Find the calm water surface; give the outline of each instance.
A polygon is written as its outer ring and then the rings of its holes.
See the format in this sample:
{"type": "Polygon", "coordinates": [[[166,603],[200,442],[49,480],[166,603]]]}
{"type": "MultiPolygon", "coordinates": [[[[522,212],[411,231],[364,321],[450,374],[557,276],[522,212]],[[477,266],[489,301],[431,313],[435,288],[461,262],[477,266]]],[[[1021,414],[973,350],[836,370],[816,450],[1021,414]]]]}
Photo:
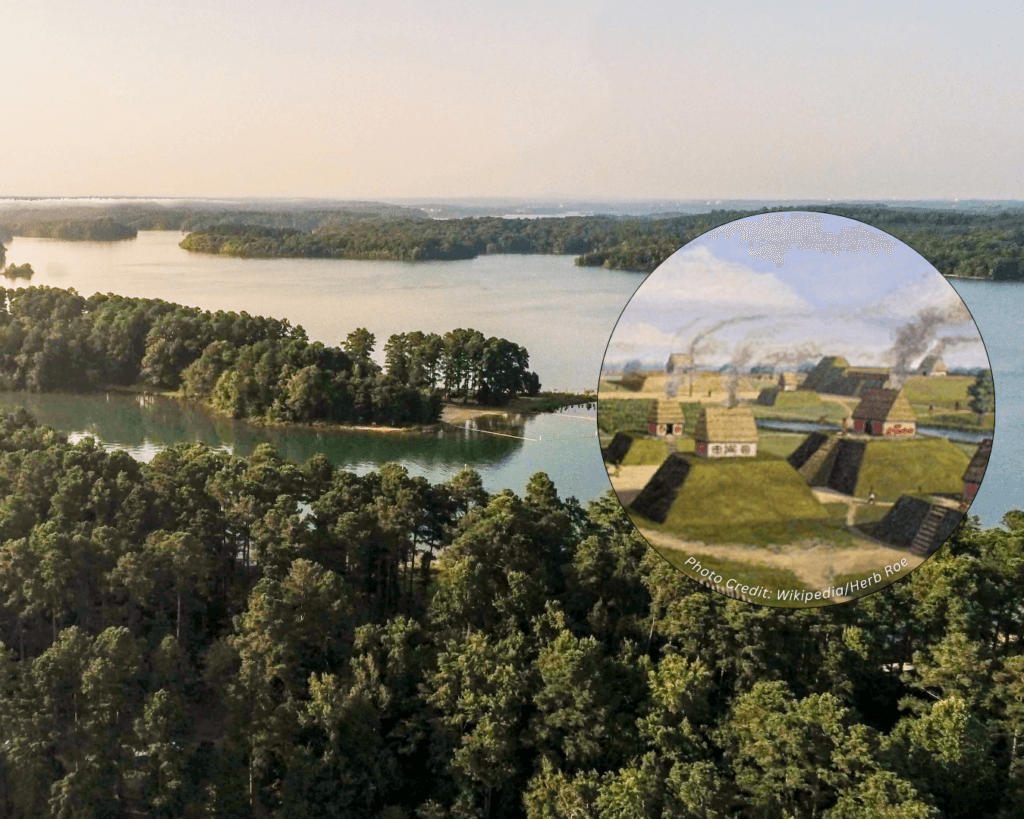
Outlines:
{"type": "Polygon", "coordinates": [[[970,510],[970,514],[979,516],[984,526],[996,526],[1010,509],[1024,509],[1024,485],[1020,465],[1024,460],[1024,336],[1021,313],[1024,302],[1024,283],[1001,283],[949,280],[970,310],[983,337],[992,367],[996,396],[996,425],[991,458],[985,479],[970,510]]]}
{"type": "Polygon", "coordinates": [[[30,263],[36,273],[30,284],[74,288],[83,295],[111,292],[132,297],[158,298],[190,306],[283,318],[303,326],[312,340],[339,346],[356,327],[366,327],[376,335],[378,360],[383,361],[383,347],[391,334],[418,330],[443,334],[458,327],[473,327],[487,336],[503,337],[526,347],[544,389],[596,389],[604,349],[621,310],[643,279],[642,275],[576,266],[570,256],[510,255],[481,256],[473,260],[417,263],[297,259],[241,259],[188,252],[177,246],[184,234],[152,230],[125,242],[75,242],[17,237],[8,244],[8,264],[30,263]]]}
{"type": "Polygon", "coordinates": [[[560,412],[526,417],[514,414],[483,418],[462,426],[445,425],[440,432],[395,435],[324,431],[307,428],[263,428],[214,415],[188,403],[160,397],[117,394],[81,395],[0,392],[0,412],[24,405],[40,422],[68,433],[72,441],[91,435],[109,449],[124,449],[139,460],[148,461],[160,450],[175,443],[202,443],[246,456],[262,443],[272,444],[280,455],[301,463],[316,453],[324,453],[334,465],[363,475],[386,461],[400,461],[412,475],[424,477],[435,483],[447,480],[467,465],[478,471],[488,492],[510,488],[522,495],[530,477],[539,470],[548,473],[562,497],[595,498],[609,488],[596,436],[596,417],[593,408],[571,407],[560,412]]]}
{"type": "MultiPolygon", "coordinates": [[[[175,232],[142,232],[136,241],[107,244],[16,238],[9,245],[8,262],[29,262],[37,272],[31,283],[75,288],[86,296],[98,291],[164,299],[184,304],[286,318],[305,327],[311,339],[338,345],[354,327],[365,326],[377,335],[379,351],[390,334],[418,329],[442,333],[466,325],[525,345],[545,387],[594,388],[606,342],[623,307],[643,278],[635,274],[576,267],[568,256],[491,256],[463,262],[407,263],[312,260],[246,260],[190,254],[176,246],[182,235],[175,232]]],[[[199,409],[169,400],[140,401],[132,396],[77,396],[0,394],[0,408],[26,403],[42,422],[77,436],[91,434],[108,446],[124,448],[143,460],[175,441],[200,441],[247,455],[258,443],[271,442],[282,455],[299,461],[322,451],[337,465],[363,474],[390,459],[433,481],[446,480],[467,464],[480,471],[486,487],[492,491],[508,487],[521,494],[531,474],[547,471],[562,495],[590,499],[608,489],[590,411],[573,408],[564,413],[527,419],[511,417],[481,422],[476,429],[450,429],[428,436],[388,436],[263,429],[209,415],[199,409]]],[[[984,338],[993,368],[997,399],[995,441],[988,473],[971,511],[986,526],[997,525],[1007,510],[1024,507],[1018,464],[1024,462],[1024,346],[1021,315],[1024,285],[950,280],[971,311],[984,338]]]]}
{"type": "MultiPolygon", "coordinates": [[[[31,284],[74,288],[85,295],[101,292],[162,299],[213,310],[224,309],[285,318],[304,327],[311,339],[339,345],[353,328],[364,326],[377,335],[378,357],[389,334],[417,329],[442,333],[458,327],[474,327],[485,334],[505,337],[526,347],[545,388],[595,389],[606,342],[621,310],[644,277],[633,274],[574,266],[572,257],[515,255],[482,257],[464,262],[406,263],[334,260],[246,260],[191,254],[177,247],[182,235],[176,232],[142,232],[136,241],[105,243],[16,238],[8,246],[9,263],[31,263],[36,273],[31,284]]],[[[92,435],[109,448],[123,448],[144,461],[174,442],[201,442],[247,455],[260,443],[272,443],[281,455],[299,461],[322,451],[335,465],[362,474],[387,461],[400,461],[413,474],[443,482],[468,465],[478,470],[488,491],[510,488],[521,495],[531,475],[544,470],[562,495],[588,500],[610,488],[599,452],[593,411],[580,408],[534,417],[486,418],[473,425],[426,435],[389,435],[266,429],[217,417],[177,401],[111,394],[82,396],[0,393],[0,409],[25,405],[44,423],[77,437],[92,435]]]]}

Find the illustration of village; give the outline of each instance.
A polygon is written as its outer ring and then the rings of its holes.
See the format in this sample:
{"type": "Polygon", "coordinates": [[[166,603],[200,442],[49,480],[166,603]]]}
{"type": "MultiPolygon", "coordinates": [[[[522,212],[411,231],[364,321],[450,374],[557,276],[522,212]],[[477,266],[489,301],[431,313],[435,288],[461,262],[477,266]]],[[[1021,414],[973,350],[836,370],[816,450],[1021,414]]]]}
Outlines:
{"type": "Polygon", "coordinates": [[[915,568],[948,538],[967,510],[981,484],[991,451],[991,436],[974,443],[950,439],[957,429],[992,431],[991,413],[980,418],[970,407],[974,377],[949,375],[940,356],[926,356],[902,385],[894,384],[888,368],[857,367],[841,356],[823,356],[810,371],[750,372],[741,375],[696,369],[687,353],[672,354],[663,371],[605,372],[599,393],[598,417],[622,428],[604,436],[602,451],[616,495],[647,540],[680,569],[690,557],[719,575],[740,581],[720,590],[742,598],[736,587],[806,590],[844,587],[852,580],[879,573],[887,583],[915,568]],[[946,424],[919,435],[919,418],[946,424]]]}
{"type": "MultiPolygon", "coordinates": [[[[905,289],[886,285],[886,272],[836,309],[829,301],[827,269],[818,280],[806,274],[815,258],[780,272],[766,264],[735,263],[740,254],[694,252],[682,259],[661,281],[654,271],[625,310],[609,344],[598,390],[598,420],[603,458],[613,489],[637,529],[664,558],[691,577],[730,596],[771,605],[799,607],[838,603],[877,591],[916,568],[946,541],[968,510],[980,486],[991,453],[995,400],[983,344],[970,315],[942,277],[907,273],[905,289]],[[651,360],[660,343],[663,358],[651,360]]],[[[896,258],[907,270],[917,262],[896,258]]]]}

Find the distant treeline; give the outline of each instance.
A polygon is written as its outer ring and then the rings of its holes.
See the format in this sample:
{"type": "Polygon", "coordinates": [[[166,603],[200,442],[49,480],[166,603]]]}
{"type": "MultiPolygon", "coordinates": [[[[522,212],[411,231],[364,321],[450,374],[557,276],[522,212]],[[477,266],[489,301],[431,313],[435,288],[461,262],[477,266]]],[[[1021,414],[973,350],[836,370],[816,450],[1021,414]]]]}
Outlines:
{"type": "MultiPolygon", "coordinates": [[[[476,218],[441,220],[405,219],[354,220],[307,230],[236,224],[221,225],[190,233],[181,244],[187,250],[236,256],[370,259],[408,261],[465,259],[492,253],[572,254],[579,265],[604,267],[645,273],[653,270],[673,252],[710,229],[743,217],[770,211],[717,211],[705,214],[626,219],[604,216],[528,219],[476,218]]],[[[835,207],[810,209],[856,219],[890,233],[914,248],[945,274],[982,278],[1016,278],[1024,274],[1024,213],[983,214],[942,211],[892,210],[880,207],[835,207]]]]}
{"type": "MultiPolygon", "coordinates": [[[[0,207],[0,242],[15,236],[51,236],[55,225],[81,226],[69,230],[89,230],[92,224],[116,224],[121,231],[154,230],[195,230],[223,224],[252,225],[303,230],[308,231],[325,225],[340,224],[356,220],[428,219],[424,212],[416,209],[378,203],[352,203],[348,206],[328,207],[305,207],[288,205],[259,207],[243,207],[134,203],[129,201],[121,204],[99,206],[75,205],[53,205],[45,207],[11,204],[0,207]]],[[[86,237],[71,235],[53,238],[108,238],[104,236],[86,237]]],[[[112,238],[131,238],[123,235],[112,238]]]]}
{"type": "Polygon", "coordinates": [[[571,217],[563,219],[528,219],[476,218],[441,220],[356,221],[341,225],[330,225],[308,232],[252,226],[225,225],[191,233],[180,245],[187,250],[238,256],[374,259],[407,261],[470,259],[485,253],[581,254],[608,241],[619,221],[611,217],[571,217]]]}
{"type": "MultiPolygon", "coordinates": [[[[253,209],[166,207],[128,204],[99,210],[100,217],[84,218],[81,209],[58,208],[42,210],[10,207],[0,210],[0,240],[15,235],[72,239],[115,240],[135,237],[137,229],[192,230],[181,245],[192,251],[254,257],[337,258],[409,261],[467,259],[490,253],[567,254],[577,256],[576,264],[649,273],[676,250],[708,230],[743,217],[786,209],[714,210],[707,213],[633,218],[606,216],[523,219],[491,217],[435,220],[416,209],[368,203],[345,208],[283,208],[253,209]]],[[[1016,279],[1024,276],[1024,210],[994,213],[891,208],[872,205],[838,205],[827,207],[801,206],[799,210],[824,212],[855,219],[892,234],[919,252],[944,274],[976,278],[1016,279]]]]}
{"type": "Polygon", "coordinates": [[[8,222],[4,227],[5,232],[11,235],[40,238],[51,238],[67,240],[114,241],[137,238],[137,230],[108,217],[93,219],[72,219],[57,221],[8,222]]]}
{"type": "Polygon", "coordinates": [[[0,389],[40,391],[90,391],[106,386],[142,385],[165,390],[179,390],[235,417],[274,422],[322,421],[398,425],[436,422],[444,397],[503,403],[523,392],[537,393],[540,383],[528,369],[528,351],[506,339],[489,338],[474,330],[458,329],[444,335],[416,333],[392,336],[386,345],[386,369],[371,360],[376,338],[363,328],[352,332],[341,349],[309,341],[304,330],[283,320],[220,311],[213,313],[162,301],[98,294],[86,299],[72,290],[33,287],[0,291],[0,389]]]}

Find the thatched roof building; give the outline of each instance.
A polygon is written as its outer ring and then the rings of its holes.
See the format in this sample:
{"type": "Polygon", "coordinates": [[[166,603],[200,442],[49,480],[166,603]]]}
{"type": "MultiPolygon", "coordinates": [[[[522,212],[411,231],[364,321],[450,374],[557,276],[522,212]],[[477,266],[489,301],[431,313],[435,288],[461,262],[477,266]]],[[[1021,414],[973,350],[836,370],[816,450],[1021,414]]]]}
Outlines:
{"type": "Polygon", "coordinates": [[[647,418],[648,432],[653,435],[678,435],[683,433],[685,419],[679,402],[671,400],[658,400],[651,402],[647,418]]]}
{"type": "Polygon", "coordinates": [[[916,430],[916,416],[902,390],[873,388],[865,391],[862,399],[853,412],[854,431],[876,435],[913,437],[916,430]]]}
{"type": "Polygon", "coordinates": [[[746,406],[727,407],[714,406],[702,408],[694,429],[695,453],[702,457],[752,457],[756,455],[758,436],[758,432],[753,414],[750,408],[746,406]]]}

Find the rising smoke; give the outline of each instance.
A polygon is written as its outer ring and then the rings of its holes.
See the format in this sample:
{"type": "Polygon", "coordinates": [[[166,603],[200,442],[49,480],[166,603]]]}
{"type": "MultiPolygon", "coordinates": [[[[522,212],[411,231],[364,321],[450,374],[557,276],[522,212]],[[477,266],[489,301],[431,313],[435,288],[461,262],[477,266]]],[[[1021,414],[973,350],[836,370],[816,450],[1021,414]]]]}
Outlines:
{"type": "Polygon", "coordinates": [[[888,359],[893,365],[891,381],[895,388],[901,388],[911,373],[911,362],[927,354],[939,355],[947,349],[961,345],[975,343],[979,340],[977,336],[958,336],[940,335],[941,327],[973,321],[963,302],[958,301],[950,306],[925,308],[913,319],[896,330],[894,344],[888,354],[888,359]]]}
{"type": "Polygon", "coordinates": [[[722,374],[722,386],[727,394],[727,407],[734,407],[737,403],[737,393],[739,373],[753,361],[755,354],[755,345],[751,343],[745,344],[741,343],[735,349],[729,363],[729,368],[722,374]]]}
{"type": "Polygon", "coordinates": [[[760,362],[778,367],[798,367],[802,364],[817,361],[822,355],[822,349],[815,342],[806,342],[796,347],[765,353],[760,356],[760,362]]]}
{"type": "MultiPolygon", "coordinates": [[[[719,331],[728,326],[768,318],[764,315],[745,316],[733,317],[716,322],[693,336],[686,348],[689,359],[689,363],[685,372],[674,372],[666,381],[665,390],[667,398],[673,398],[677,394],[680,381],[684,374],[688,374],[692,377],[692,373],[699,365],[698,358],[718,349],[718,345],[714,341],[713,336],[719,331]]],[[[695,322],[690,322],[677,333],[679,335],[695,322]]]]}

